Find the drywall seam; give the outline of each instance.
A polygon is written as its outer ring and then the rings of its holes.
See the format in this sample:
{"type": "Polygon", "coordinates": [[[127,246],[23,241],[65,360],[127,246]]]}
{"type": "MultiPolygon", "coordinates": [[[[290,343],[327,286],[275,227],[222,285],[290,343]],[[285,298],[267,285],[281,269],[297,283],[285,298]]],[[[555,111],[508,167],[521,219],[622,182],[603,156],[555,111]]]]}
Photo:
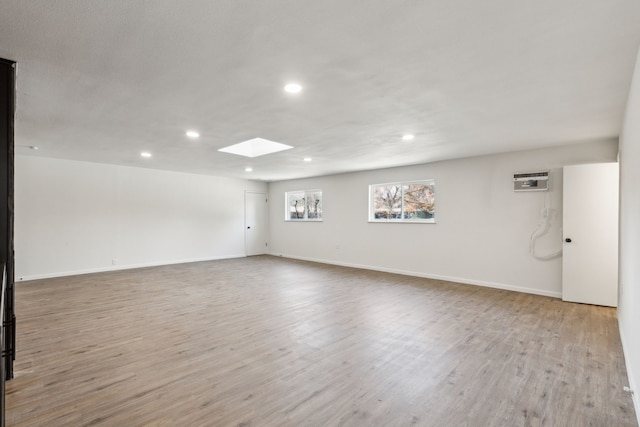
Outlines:
{"type": "Polygon", "coordinates": [[[221,260],[225,259],[242,258],[247,256],[244,254],[232,254],[222,256],[199,258],[175,260],[160,262],[143,263],[127,265],[120,265],[97,268],[60,272],[17,277],[15,282],[25,282],[35,280],[45,279],[95,273],[117,271],[141,268],[162,266],[187,263],[198,262],[221,260]]]}
{"type": "Polygon", "coordinates": [[[634,382],[635,377],[631,368],[627,355],[630,354],[627,350],[629,348],[626,344],[625,336],[622,328],[619,328],[621,343],[622,343],[623,353],[625,359],[626,371],[629,384],[628,385],[630,389],[634,391],[631,395],[632,401],[634,405],[636,417],[639,425],[640,425],[640,391],[638,388],[639,385],[634,382]]]}
{"type": "Polygon", "coordinates": [[[314,262],[326,264],[384,272],[431,279],[447,281],[498,289],[558,298],[562,296],[561,292],[546,291],[538,289],[521,287],[498,283],[474,280],[465,278],[428,274],[418,272],[388,268],[359,264],[339,262],[337,261],[297,256],[285,254],[273,253],[269,253],[269,255],[287,258],[314,262]]]}

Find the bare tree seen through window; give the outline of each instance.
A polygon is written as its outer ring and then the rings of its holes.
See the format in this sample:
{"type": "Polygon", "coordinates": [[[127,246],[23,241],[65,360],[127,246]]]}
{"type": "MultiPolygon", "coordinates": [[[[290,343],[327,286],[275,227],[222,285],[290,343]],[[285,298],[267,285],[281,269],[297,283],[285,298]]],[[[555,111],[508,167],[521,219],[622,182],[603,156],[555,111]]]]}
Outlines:
{"type": "Polygon", "coordinates": [[[370,212],[370,220],[374,221],[423,222],[435,222],[435,184],[433,180],[425,180],[411,182],[370,185],[370,192],[371,201],[370,212]]]}
{"type": "Polygon", "coordinates": [[[301,191],[285,192],[285,198],[287,202],[287,208],[285,218],[287,220],[308,220],[317,221],[322,219],[322,190],[309,190],[305,191],[301,191]]]}
{"type": "Polygon", "coordinates": [[[403,218],[433,218],[435,211],[435,199],[434,184],[410,184],[403,186],[404,208],[404,214],[403,218]]]}
{"type": "Polygon", "coordinates": [[[304,192],[293,192],[288,194],[288,199],[289,211],[290,219],[304,219],[305,199],[304,192]]]}
{"type": "Polygon", "coordinates": [[[395,219],[401,217],[402,200],[401,187],[400,185],[388,185],[384,186],[376,186],[374,190],[374,217],[377,219],[395,219]]]}
{"type": "Polygon", "coordinates": [[[307,193],[306,197],[307,215],[308,219],[317,219],[321,218],[322,209],[321,208],[321,193],[317,192],[313,192],[311,193],[307,193]]]}

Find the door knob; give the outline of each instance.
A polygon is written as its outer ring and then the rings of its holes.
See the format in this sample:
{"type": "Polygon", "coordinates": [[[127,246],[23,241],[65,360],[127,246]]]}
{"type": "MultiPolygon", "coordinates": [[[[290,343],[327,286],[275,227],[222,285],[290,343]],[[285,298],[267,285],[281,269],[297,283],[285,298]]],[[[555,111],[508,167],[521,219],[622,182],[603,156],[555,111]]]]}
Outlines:
{"type": "Polygon", "coordinates": [[[571,238],[565,238],[565,242],[569,243],[573,241],[572,240],[571,238]]]}
{"type": "Polygon", "coordinates": [[[248,226],[247,229],[250,229],[252,227],[248,226]]]}

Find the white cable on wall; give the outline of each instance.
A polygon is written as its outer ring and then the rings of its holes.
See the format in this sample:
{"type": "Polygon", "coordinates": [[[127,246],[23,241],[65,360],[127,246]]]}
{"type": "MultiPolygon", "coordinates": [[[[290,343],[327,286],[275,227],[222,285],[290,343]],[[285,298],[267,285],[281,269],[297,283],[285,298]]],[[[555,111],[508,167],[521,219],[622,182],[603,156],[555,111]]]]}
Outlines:
{"type": "Polygon", "coordinates": [[[550,260],[558,257],[562,255],[562,249],[549,254],[540,255],[536,253],[536,248],[535,248],[537,239],[546,234],[551,227],[552,220],[557,214],[556,210],[551,208],[549,192],[545,192],[544,204],[538,226],[531,235],[529,245],[529,251],[530,255],[539,260],[550,260]]]}

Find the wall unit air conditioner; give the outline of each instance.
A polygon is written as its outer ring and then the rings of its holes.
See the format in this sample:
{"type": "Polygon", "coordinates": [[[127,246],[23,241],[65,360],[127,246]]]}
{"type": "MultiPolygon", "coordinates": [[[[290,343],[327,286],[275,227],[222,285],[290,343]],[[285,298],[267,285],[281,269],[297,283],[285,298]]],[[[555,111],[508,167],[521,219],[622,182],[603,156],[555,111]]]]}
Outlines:
{"type": "Polygon", "coordinates": [[[527,191],[547,191],[549,182],[549,171],[540,171],[542,172],[522,173],[516,173],[513,175],[514,191],[520,192],[527,191]]]}

